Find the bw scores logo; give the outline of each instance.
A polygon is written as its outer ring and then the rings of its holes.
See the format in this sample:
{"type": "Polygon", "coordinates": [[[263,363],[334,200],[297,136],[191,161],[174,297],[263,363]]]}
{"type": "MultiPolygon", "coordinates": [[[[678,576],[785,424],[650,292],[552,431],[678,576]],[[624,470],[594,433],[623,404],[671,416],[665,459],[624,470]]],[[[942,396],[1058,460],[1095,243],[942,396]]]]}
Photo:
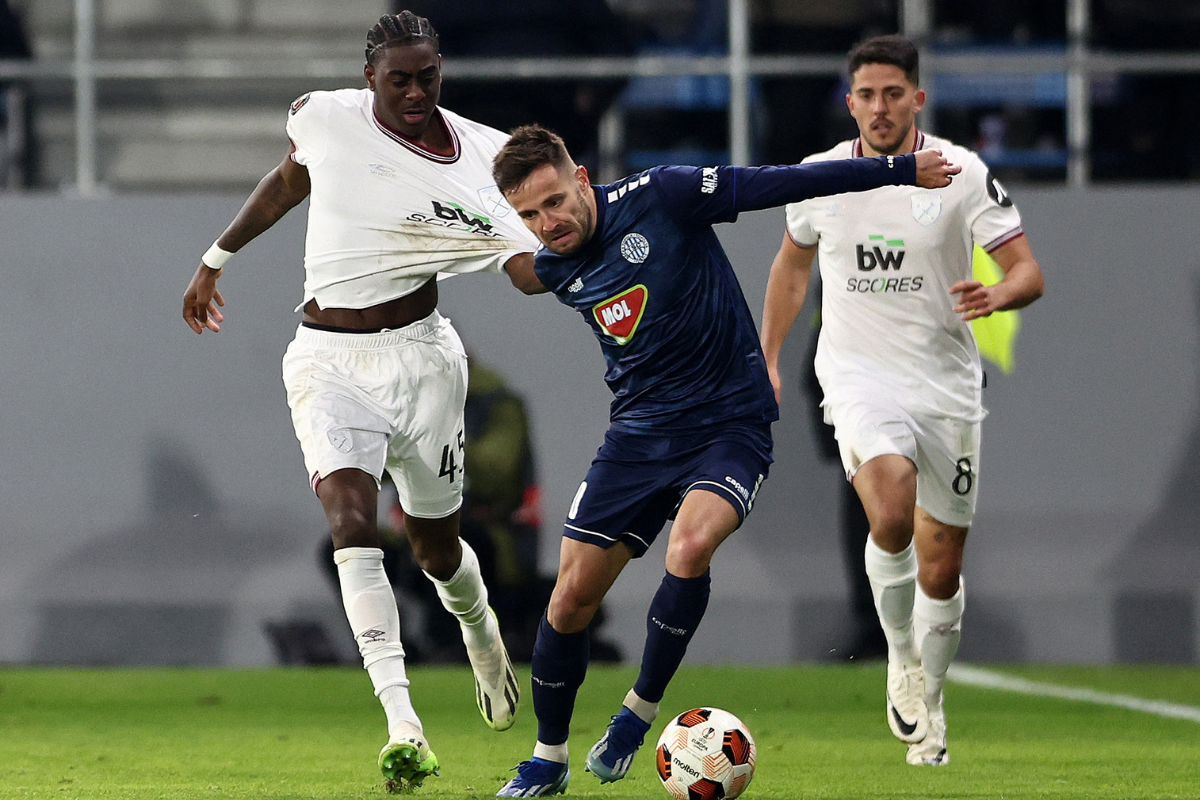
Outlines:
{"type": "Polygon", "coordinates": [[[424,223],[450,229],[470,232],[494,238],[501,235],[493,229],[492,220],[487,216],[475,213],[454,202],[432,200],[432,214],[421,212],[414,212],[408,216],[408,221],[424,223]]]}
{"type": "Polygon", "coordinates": [[[904,293],[920,291],[923,284],[923,275],[888,276],[889,271],[900,272],[905,258],[904,241],[900,239],[888,239],[882,235],[869,235],[870,245],[856,245],[857,268],[860,273],[870,273],[879,270],[878,276],[866,277],[853,276],[847,279],[846,290],[853,293],[904,293]]]}
{"type": "Polygon", "coordinates": [[[594,306],[593,311],[594,318],[603,330],[619,345],[624,345],[631,341],[642,318],[645,310],[648,294],[646,286],[640,284],[594,306]]]}
{"type": "Polygon", "coordinates": [[[904,248],[904,241],[900,239],[890,240],[881,235],[868,235],[871,243],[870,250],[860,244],[856,246],[856,254],[859,271],[872,271],[878,266],[881,270],[900,269],[905,256],[905,251],[901,249],[892,250],[891,248],[904,248]],[[884,245],[888,249],[884,249],[880,244],[884,245]]]}

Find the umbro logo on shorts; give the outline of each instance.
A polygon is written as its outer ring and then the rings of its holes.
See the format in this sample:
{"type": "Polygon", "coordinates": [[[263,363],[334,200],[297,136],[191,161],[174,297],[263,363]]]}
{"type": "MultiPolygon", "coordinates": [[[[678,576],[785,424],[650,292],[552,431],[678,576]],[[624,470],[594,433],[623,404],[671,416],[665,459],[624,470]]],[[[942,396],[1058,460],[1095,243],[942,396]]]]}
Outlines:
{"type": "Polygon", "coordinates": [[[289,114],[293,115],[299,111],[311,98],[311,93],[307,93],[296,99],[290,106],[289,114]]]}

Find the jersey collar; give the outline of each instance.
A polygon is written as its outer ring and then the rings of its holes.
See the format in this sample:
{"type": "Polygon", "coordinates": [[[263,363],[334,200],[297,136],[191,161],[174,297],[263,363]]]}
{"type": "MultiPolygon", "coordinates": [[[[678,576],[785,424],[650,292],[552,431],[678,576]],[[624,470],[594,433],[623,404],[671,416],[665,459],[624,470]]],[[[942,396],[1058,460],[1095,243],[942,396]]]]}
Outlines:
{"type": "MultiPolygon", "coordinates": [[[[925,145],[925,135],[917,128],[914,143],[913,152],[924,149],[925,145]]],[[[858,158],[863,156],[861,137],[854,138],[852,146],[852,157],[858,158]]]]}
{"type": "Polygon", "coordinates": [[[437,117],[448,133],[452,146],[452,153],[448,155],[439,154],[430,150],[417,141],[387,127],[375,114],[373,108],[371,116],[373,123],[378,130],[391,139],[415,154],[433,162],[443,164],[455,163],[461,157],[461,148],[459,138],[455,129],[439,108],[436,108],[437,117]]]}
{"type": "Polygon", "coordinates": [[[607,213],[607,193],[604,186],[590,185],[595,199],[596,213],[595,227],[592,238],[589,245],[602,239],[607,213]]]}

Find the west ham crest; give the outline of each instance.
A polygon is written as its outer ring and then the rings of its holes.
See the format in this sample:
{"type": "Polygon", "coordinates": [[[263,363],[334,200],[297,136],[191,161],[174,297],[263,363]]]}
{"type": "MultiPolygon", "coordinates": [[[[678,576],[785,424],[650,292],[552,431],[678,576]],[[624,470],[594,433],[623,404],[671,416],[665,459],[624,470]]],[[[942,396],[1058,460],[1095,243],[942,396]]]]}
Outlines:
{"type": "Polygon", "coordinates": [[[350,453],[353,449],[353,442],[349,431],[342,429],[331,431],[327,434],[332,446],[341,453],[350,453]]]}
{"type": "Polygon", "coordinates": [[[942,198],[939,194],[916,194],[911,197],[912,216],[917,222],[924,226],[930,225],[939,217],[942,204],[942,198]]]}
{"type": "Polygon", "coordinates": [[[479,190],[479,195],[485,211],[489,216],[497,218],[505,217],[512,209],[511,207],[497,186],[493,185],[479,190]]]}

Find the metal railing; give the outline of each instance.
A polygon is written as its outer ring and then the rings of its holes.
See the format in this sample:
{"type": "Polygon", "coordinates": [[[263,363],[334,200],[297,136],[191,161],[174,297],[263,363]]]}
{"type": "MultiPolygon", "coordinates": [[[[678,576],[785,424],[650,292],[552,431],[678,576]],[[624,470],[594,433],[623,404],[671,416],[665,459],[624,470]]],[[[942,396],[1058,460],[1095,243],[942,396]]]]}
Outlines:
{"type": "MultiPolygon", "coordinates": [[[[218,58],[146,59],[96,59],[96,0],[75,0],[74,59],[61,62],[0,60],[0,80],[74,81],[76,188],[84,196],[97,195],[97,83],[110,80],[168,81],[172,79],[257,80],[308,78],[316,80],[358,80],[363,65],[356,59],[278,59],[265,60],[218,58]]],[[[667,76],[719,75],[729,77],[729,135],[731,163],[748,164],[751,157],[750,85],[756,76],[837,76],[845,68],[842,56],[755,55],[751,52],[748,0],[728,0],[730,53],[726,56],[670,56],[526,58],[461,58],[445,63],[445,74],[451,78],[480,80],[562,78],[621,78],[667,76]]],[[[931,84],[939,73],[998,74],[1062,73],[1068,82],[1066,102],[1067,184],[1077,188],[1090,183],[1090,88],[1092,76],[1113,74],[1200,73],[1200,53],[1098,53],[1087,48],[1090,25],[1088,0],[1067,0],[1068,46],[1063,53],[989,53],[985,59],[977,55],[945,54],[929,49],[930,17],[929,0],[901,0],[902,30],[921,48],[923,80],[931,84]]],[[[934,93],[923,117],[927,128],[932,128],[934,93]]]]}

